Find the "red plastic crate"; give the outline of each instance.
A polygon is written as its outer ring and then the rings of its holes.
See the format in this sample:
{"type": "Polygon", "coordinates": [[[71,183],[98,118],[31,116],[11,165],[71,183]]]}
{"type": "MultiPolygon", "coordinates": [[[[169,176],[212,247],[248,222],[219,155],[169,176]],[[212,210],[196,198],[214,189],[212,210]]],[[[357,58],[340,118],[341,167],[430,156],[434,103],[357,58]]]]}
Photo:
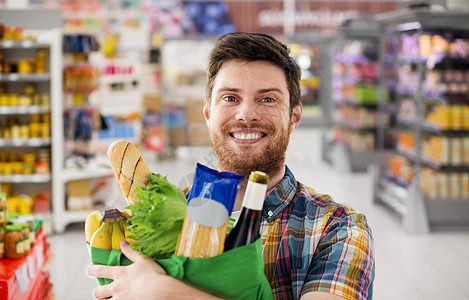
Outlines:
{"type": "Polygon", "coordinates": [[[33,246],[29,254],[25,257],[18,259],[0,259],[0,299],[23,300],[44,300],[43,295],[48,292],[42,290],[49,287],[50,283],[48,283],[49,277],[44,277],[44,273],[42,269],[49,259],[51,251],[46,239],[46,235],[40,227],[36,235],[36,238],[33,246]],[[21,290],[20,283],[15,273],[24,274],[26,271],[29,275],[30,269],[33,269],[33,275],[30,274],[28,282],[24,290],[21,290]],[[46,278],[48,282],[44,282],[46,278]]]}

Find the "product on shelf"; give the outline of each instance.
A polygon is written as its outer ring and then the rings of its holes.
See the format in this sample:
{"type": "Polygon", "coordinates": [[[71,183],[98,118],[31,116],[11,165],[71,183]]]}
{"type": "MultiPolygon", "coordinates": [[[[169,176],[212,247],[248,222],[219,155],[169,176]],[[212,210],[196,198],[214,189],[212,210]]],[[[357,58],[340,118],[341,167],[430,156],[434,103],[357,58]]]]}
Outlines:
{"type": "Polygon", "coordinates": [[[0,228],[3,228],[7,221],[7,210],[6,193],[4,192],[2,192],[1,187],[3,185],[0,185],[0,228]]]}
{"type": "Polygon", "coordinates": [[[35,152],[30,152],[26,153],[20,152],[0,152],[0,175],[20,175],[43,174],[50,174],[50,155],[48,149],[40,149],[35,152]]]}
{"type": "Polygon", "coordinates": [[[4,52],[0,52],[0,73],[7,73],[30,74],[43,74],[47,72],[48,58],[48,53],[46,49],[37,49],[36,54],[34,58],[21,58],[14,60],[4,60],[4,52]]]}
{"type": "Polygon", "coordinates": [[[447,172],[439,171],[424,167],[422,170],[420,181],[422,191],[431,199],[460,199],[465,200],[469,199],[469,174],[464,172],[447,172]]]}
{"type": "Polygon", "coordinates": [[[76,66],[69,66],[65,68],[64,83],[64,87],[66,92],[70,93],[83,94],[89,94],[94,91],[97,87],[99,82],[99,71],[96,67],[89,65],[78,65],[76,66]]]}
{"type": "Polygon", "coordinates": [[[0,225],[0,259],[4,258],[5,252],[5,240],[4,242],[5,234],[5,230],[4,225],[0,225]]]}
{"type": "Polygon", "coordinates": [[[5,225],[6,232],[5,237],[5,258],[10,259],[15,259],[22,258],[25,254],[23,243],[23,234],[21,225],[5,225]]]}

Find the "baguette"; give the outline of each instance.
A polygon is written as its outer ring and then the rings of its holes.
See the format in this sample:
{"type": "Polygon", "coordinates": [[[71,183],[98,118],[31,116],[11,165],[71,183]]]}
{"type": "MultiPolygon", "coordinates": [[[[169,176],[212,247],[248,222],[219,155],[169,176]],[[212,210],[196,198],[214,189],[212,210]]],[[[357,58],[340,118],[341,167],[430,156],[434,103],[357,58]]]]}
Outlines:
{"type": "Polygon", "coordinates": [[[132,143],[124,140],[116,140],[109,147],[107,153],[109,159],[113,170],[128,205],[132,204],[137,201],[136,193],[136,187],[138,186],[143,187],[147,185],[148,181],[148,176],[152,174],[147,164],[144,160],[139,151],[132,143]]]}

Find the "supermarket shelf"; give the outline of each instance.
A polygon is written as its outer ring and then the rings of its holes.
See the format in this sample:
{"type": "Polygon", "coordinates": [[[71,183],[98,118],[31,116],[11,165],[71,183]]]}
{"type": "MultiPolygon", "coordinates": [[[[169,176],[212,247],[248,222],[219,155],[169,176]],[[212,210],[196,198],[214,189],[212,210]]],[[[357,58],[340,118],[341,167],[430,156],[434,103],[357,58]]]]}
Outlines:
{"type": "Polygon", "coordinates": [[[48,146],[52,143],[50,138],[26,138],[10,139],[6,139],[0,138],[0,147],[37,147],[48,146]]]}
{"type": "MultiPolygon", "coordinates": [[[[429,159],[425,157],[420,157],[420,161],[423,165],[431,168],[435,170],[453,171],[456,172],[469,172],[469,165],[448,165],[442,164],[436,161],[429,159]]],[[[397,147],[396,152],[401,155],[413,162],[417,162],[417,158],[414,152],[410,151],[411,150],[404,149],[401,147],[397,147]]]]}
{"type": "Polygon", "coordinates": [[[350,173],[357,172],[366,172],[369,166],[375,164],[378,160],[378,152],[362,151],[352,151],[346,147],[343,143],[337,142],[331,147],[329,158],[330,161],[338,171],[350,173]]]}
{"type": "Polygon", "coordinates": [[[27,74],[11,73],[9,74],[0,74],[0,82],[34,82],[49,81],[50,79],[50,75],[48,74],[27,74]]]}
{"type": "Polygon", "coordinates": [[[351,122],[346,120],[342,120],[336,119],[334,122],[336,125],[344,127],[351,129],[362,131],[377,131],[376,126],[363,126],[358,124],[354,124],[351,122]]]}
{"type": "Polygon", "coordinates": [[[432,199],[426,197],[425,200],[430,226],[433,230],[453,228],[451,229],[465,229],[469,228],[469,216],[467,213],[469,210],[469,199],[458,198],[432,199]]]}
{"type": "MultiPolygon", "coordinates": [[[[428,122],[423,122],[421,125],[422,132],[438,135],[466,136],[469,135],[469,129],[444,129],[437,125],[428,122]]],[[[407,127],[415,130],[419,124],[417,120],[409,117],[397,117],[397,122],[399,125],[407,127]]]]}
{"type": "Polygon", "coordinates": [[[34,48],[49,48],[50,45],[45,43],[37,42],[29,40],[20,41],[4,40],[5,41],[0,41],[0,49],[13,49],[34,48]]]}
{"type": "Polygon", "coordinates": [[[43,183],[50,182],[51,180],[51,175],[49,174],[38,174],[26,175],[17,174],[13,175],[0,175],[0,183],[43,183]]]}
{"type": "Polygon", "coordinates": [[[113,173],[112,169],[108,168],[98,167],[99,168],[94,168],[78,169],[68,170],[66,168],[63,172],[62,176],[62,180],[64,183],[77,180],[90,179],[94,179],[108,176],[113,175],[113,173]]]}
{"type": "Polygon", "coordinates": [[[34,105],[32,106],[0,106],[0,115],[4,115],[17,114],[15,115],[22,114],[32,114],[45,113],[50,112],[50,107],[48,106],[40,106],[34,105]]]}
{"type": "Polygon", "coordinates": [[[433,134],[438,135],[445,135],[464,136],[468,136],[469,134],[469,129],[456,130],[450,129],[443,129],[439,126],[435,124],[433,124],[426,122],[428,123],[423,124],[422,129],[424,132],[433,134]]]}
{"type": "Polygon", "coordinates": [[[378,185],[375,191],[375,198],[378,199],[390,207],[396,212],[400,215],[405,215],[407,212],[406,202],[409,197],[409,191],[405,188],[398,184],[384,177],[380,177],[378,183],[378,185]]]}
{"type": "MultiPolygon", "coordinates": [[[[425,139],[430,135],[441,135],[445,138],[468,136],[469,130],[447,130],[426,121],[426,113],[431,110],[432,106],[444,104],[451,105],[467,98],[461,94],[465,91],[466,86],[455,86],[452,80],[448,82],[444,81],[427,89],[425,84],[426,72],[431,69],[439,69],[443,72],[453,69],[459,69],[459,65],[467,63],[457,58],[435,52],[428,56],[416,55],[410,55],[402,43],[401,48],[393,55],[397,58],[393,61],[386,53],[381,62],[382,68],[391,63],[397,67],[404,65],[412,68],[417,81],[410,89],[406,84],[400,84],[405,78],[402,74],[398,74],[399,79],[396,84],[396,104],[405,99],[401,96],[409,96],[414,99],[416,111],[414,116],[396,116],[397,130],[414,131],[415,146],[410,149],[404,149],[398,145],[394,152],[406,158],[414,168],[415,172],[411,183],[405,183],[407,187],[399,186],[403,183],[395,178],[391,178],[384,171],[379,173],[375,182],[375,198],[399,211],[399,196],[403,189],[407,190],[407,198],[405,204],[406,211],[402,219],[402,225],[410,233],[426,233],[438,227],[447,229],[465,226],[466,230],[469,226],[469,199],[453,198],[449,197],[434,199],[430,199],[421,189],[422,181],[422,167],[428,167],[444,174],[452,172],[469,172],[469,166],[461,165],[445,165],[424,156],[425,139]]],[[[429,32],[434,32],[438,34],[456,31],[466,34],[469,30],[468,13],[464,11],[436,11],[426,8],[415,8],[377,14],[374,17],[384,30],[383,35],[387,35],[393,39],[402,34],[421,36],[429,32]]],[[[381,80],[380,85],[384,88],[387,83],[381,80]]],[[[383,166],[389,163],[383,160],[383,166]]],[[[387,50],[382,48],[381,54],[387,50]]]]}

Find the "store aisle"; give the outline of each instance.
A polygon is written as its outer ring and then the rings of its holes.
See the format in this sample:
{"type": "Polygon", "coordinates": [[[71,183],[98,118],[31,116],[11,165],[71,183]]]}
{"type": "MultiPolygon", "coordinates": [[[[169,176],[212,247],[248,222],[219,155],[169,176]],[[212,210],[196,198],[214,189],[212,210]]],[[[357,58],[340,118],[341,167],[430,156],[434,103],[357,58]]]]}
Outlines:
{"type": "MultiPolygon", "coordinates": [[[[330,194],[337,202],[349,204],[360,212],[365,213],[372,228],[375,240],[376,264],[376,275],[374,299],[462,299],[469,299],[469,288],[466,283],[469,276],[469,232],[442,232],[419,236],[411,236],[401,229],[397,217],[385,208],[372,203],[372,178],[370,173],[354,174],[342,174],[321,160],[320,155],[320,131],[300,127],[293,135],[287,155],[287,163],[299,180],[321,192],[330,194]]],[[[92,291],[96,285],[96,279],[87,277],[85,270],[90,261],[84,241],[83,224],[77,224],[67,228],[65,234],[49,236],[53,254],[50,266],[51,279],[57,299],[83,300],[92,299],[92,291]]],[[[167,161],[151,163],[151,169],[155,172],[166,174],[170,182],[180,185],[184,180],[184,175],[190,175],[197,161],[211,165],[215,157],[209,148],[191,148],[178,151],[178,161],[167,161]]]]}

